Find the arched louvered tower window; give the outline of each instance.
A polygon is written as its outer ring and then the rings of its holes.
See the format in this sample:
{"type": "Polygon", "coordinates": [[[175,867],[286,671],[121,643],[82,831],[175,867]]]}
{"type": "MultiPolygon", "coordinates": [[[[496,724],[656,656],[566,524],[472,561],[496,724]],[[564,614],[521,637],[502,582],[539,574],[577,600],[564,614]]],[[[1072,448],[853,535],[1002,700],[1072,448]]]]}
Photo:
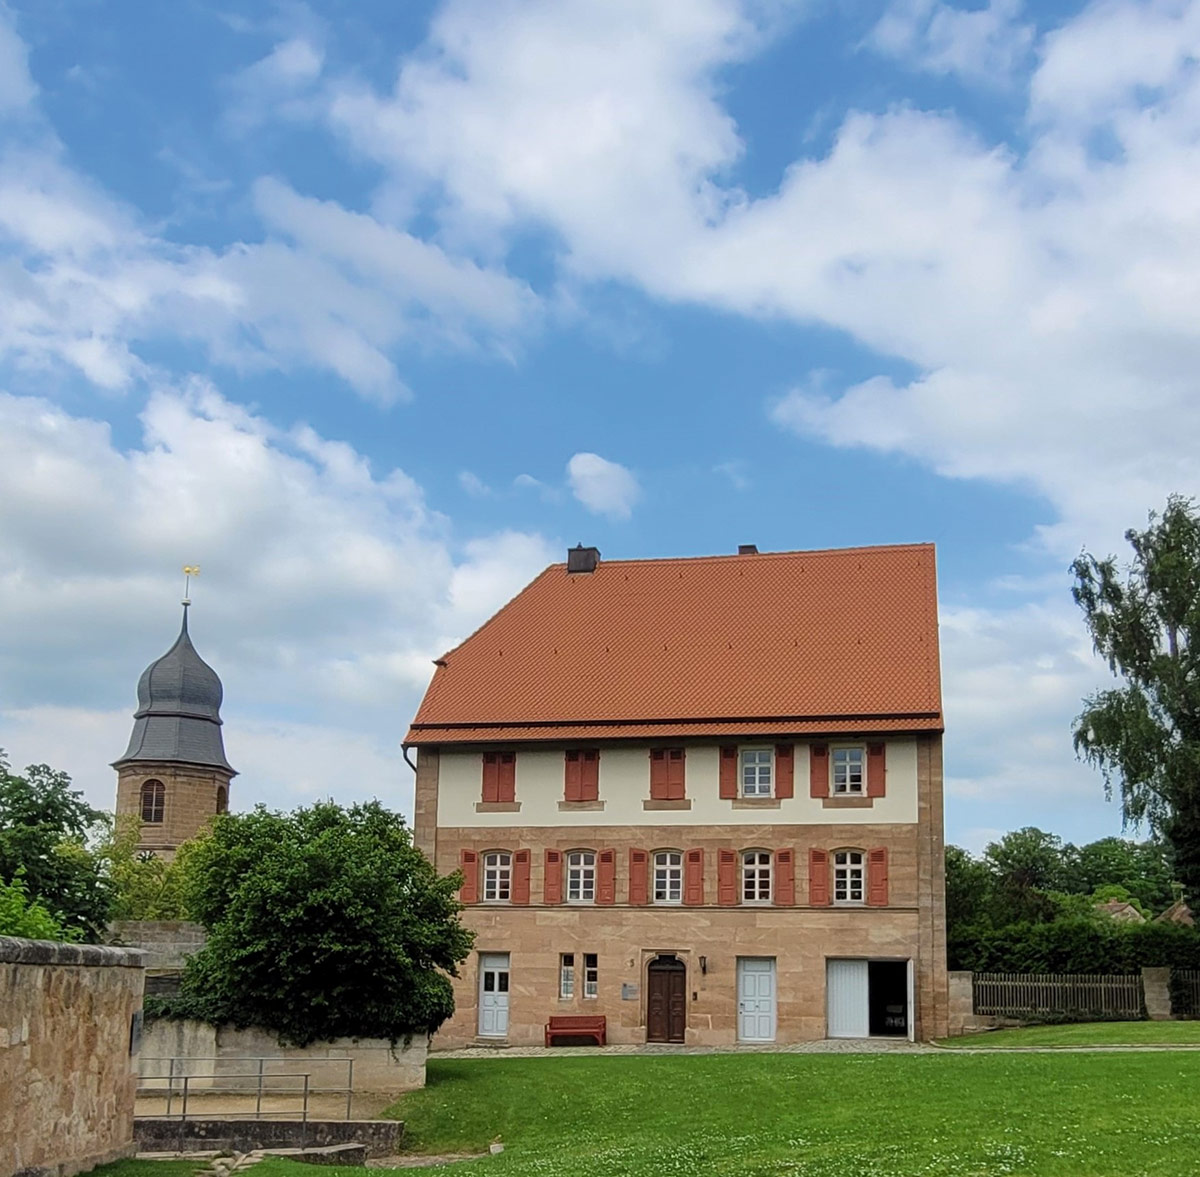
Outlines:
{"type": "Polygon", "coordinates": [[[148,824],[160,824],[164,821],[165,805],[165,785],[161,780],[151,779],[144,782],[141,789],[141,820],[148,824]]]}

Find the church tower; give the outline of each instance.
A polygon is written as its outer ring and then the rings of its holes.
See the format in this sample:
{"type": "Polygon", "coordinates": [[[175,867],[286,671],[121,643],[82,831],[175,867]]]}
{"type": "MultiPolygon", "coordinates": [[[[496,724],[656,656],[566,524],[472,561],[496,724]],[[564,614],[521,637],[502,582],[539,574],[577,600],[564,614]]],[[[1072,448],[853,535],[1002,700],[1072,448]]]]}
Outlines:
{"type": "Polygon", "coordinates": [[[217,675],[198,655],[188,634],[188,602],[184,603],[182,629],[172,648],[144,670],[137,687],[138,703],[132,735],[126,753],[112,765],[118,772],[116,813],[137,815],[142,822],[139,847],[171,859],[181,843],[195,836],[214,815],[227,811],[230,781],[236,773],[225,758],[219,711],[224,691],[217,675]]]}

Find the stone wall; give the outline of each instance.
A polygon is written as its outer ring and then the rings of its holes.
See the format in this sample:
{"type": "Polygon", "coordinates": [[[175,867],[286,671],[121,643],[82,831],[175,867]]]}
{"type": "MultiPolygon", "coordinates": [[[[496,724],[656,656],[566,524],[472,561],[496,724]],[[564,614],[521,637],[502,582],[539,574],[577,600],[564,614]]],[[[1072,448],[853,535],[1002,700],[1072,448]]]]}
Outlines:
{"type": "Polygon", "coordinates": [[[257,1058],[272,1060],[264,1066],[264,1090],[298,1091],[303,1083],[294,1076],[308,1073],[312,1090],[345,1088],[348,1072],[346,1061],[353,1060],[353,1089],[357,1092],[399,1093],[425,1086],[426,1036],[417,1034],[407,1046],[401,1041],[395,1048],[385,1039],[341,1039],[302,1047],[282,1046],[271,1033],[256,1029],[238,1030],[228,1026],[215,1028],[200,1022],[157,1020],[146,1028],[141,1053],[141,1092],[163,1091],[164,1081],[152,1082],[150,1077],[166,1075],[171,1068],[170,1059],[175,1059],[174,1074],[191,1076],[188,1089],[253,1090],[258,1082],[257,1058]],[[289,1078],[275,1078],[285,1073],[289,1078]]]}
{"type": "Polygon", "coordinates": [[[204,945],[207,936],[201,925],[187,921],[158,921],[128,920],[112,922],[108,928],[110,943],[143,949],[146,953],[145,966],[150,973],[182,970],[187,959],[204,945]]]}
{"type": "Polygon", "coordinates": [[[141,1010],[144,974],[140,950],[74,945],[0,937],[0,1177],[47,1175],[65,1177],[132,1154],[135,1082],[130,1039],[135,1014],[141,1010]]]}

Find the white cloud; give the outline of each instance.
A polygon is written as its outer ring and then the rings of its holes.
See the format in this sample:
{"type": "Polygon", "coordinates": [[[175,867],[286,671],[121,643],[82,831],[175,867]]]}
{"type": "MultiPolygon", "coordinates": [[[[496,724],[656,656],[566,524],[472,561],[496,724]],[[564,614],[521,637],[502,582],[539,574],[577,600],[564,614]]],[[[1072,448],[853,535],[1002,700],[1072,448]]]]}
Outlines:
{"type": "Polygon", "coordinates": [[[468,470],[459,471],[458,478],[459,486],[470,496],[474,498],[483,498],[490,497],[494,492],[478,475],[468,470]]]}
{"type": "Polygon", "coordinates": [[[634,475],[627,468],[589,452],[581,452],[574,455],[567,464],[568,483],[574,497],[590,511],[614,519],[628,519],[634,505],[640,496],[640,488],[634,475]]]}
{"type": "Polygon", "coordinates": [[[476,626],[557,554],[540,536],[508,531],[455,543],[448,521],[429,508],[420,488],[401,470],[375,471],[355,449],[301,426],[280,430],[197,382],[185,391],[160,390],[142,414],[143,442],[126,453],[115,448],[107,427],[33,398],[0,395],[0,608],[7,637],[0,652],[1,746],[12,746],[16,758],[61,762],[89,782],[90,795],[112,788],[107,766],[127,741],[136,679],[145,665],[168,648],[177,630],[181,564],[199,563],[191,627],[197,646],[226,683],[226,737],[231,758],[244,775],[241,794],[284,806],[325,787],[345,798],[392,787],[402,769],[395,747],[431,673],[430,660],[476,626]],[[334,779],[342,749],[349,779],[334,779]]]}
{"type": "Polygon", "coordinates": [[[298,35],[279,41],[266,56],[234,75],[228,82],[229,100],[225,118],[232,129],[240,133],[249,132],[269,118],[304,119],[312,117],[316,111],[314,85],[319,81],[324,63],[324,50],[307,37],[298,35]]]}
{"type": "Polygon", "coordinates": [[[28,53],[25,45],[10,22],[9,14],[6,8],[0,7],[0,114],[9,114],[21,111],[32,103],[38,91],[28,69],[28,53]]]}
{"type": "Polygon", "coordinates": [[[880,54],[898,59],[914,68],[937,74],[954,74],[966,80],[993,85],[1005,84],[1029,56],[1034,37],[1034,25],[1020,22],[1023,6],[1020,0],[991,0],[982,8],[964,9],[936,0],[894,0],[866,39],[866,45],[880,54]]]}

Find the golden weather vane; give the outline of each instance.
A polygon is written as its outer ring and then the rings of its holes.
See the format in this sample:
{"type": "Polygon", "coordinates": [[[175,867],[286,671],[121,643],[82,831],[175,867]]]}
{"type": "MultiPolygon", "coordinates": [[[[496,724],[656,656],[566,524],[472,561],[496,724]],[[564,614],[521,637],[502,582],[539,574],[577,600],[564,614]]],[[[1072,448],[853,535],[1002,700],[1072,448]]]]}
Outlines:
{"type": "Polygon", "coordinates": [[[190,582],[191,578],[200,574],[200,567],[196,565],[184,565],[182,570],[185,576],[185,594],[183,604],[190,605],[190,582]]]}

